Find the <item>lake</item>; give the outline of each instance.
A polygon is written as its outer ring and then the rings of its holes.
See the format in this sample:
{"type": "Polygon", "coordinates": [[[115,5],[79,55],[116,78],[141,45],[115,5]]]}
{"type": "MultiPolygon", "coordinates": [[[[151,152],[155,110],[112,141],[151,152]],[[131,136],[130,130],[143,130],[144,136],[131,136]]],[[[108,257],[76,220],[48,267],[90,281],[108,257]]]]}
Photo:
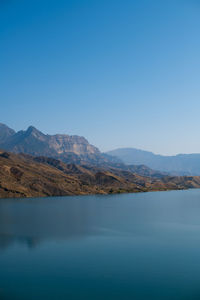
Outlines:
{"type": "Polygon", "coordinates": [[[103,196],[98,195],[92,196],[39,198],[27,199],[0,199],[0,299],[27,300],[53,299],[57,300],[68,299],[86,299],[90,300],[103,299],[159,300],[166,299],[200,299],[200,190],[195,189],[184,191],[155,192],[148,193],[111,195],[103,196]]]}

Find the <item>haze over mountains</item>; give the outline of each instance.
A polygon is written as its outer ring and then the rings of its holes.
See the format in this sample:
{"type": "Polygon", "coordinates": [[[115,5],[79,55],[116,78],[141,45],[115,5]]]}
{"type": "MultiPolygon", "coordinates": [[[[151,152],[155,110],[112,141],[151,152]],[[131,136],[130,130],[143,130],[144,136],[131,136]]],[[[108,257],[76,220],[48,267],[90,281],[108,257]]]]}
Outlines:
{"type": "Polygon", "coordinates": [[[111,155],[121,160],[126,164],[131,164],[138,165],[143,164],[155,170],[163,172],[167,172],[174,175],[193,175],[200,176],[200,154],[180,154],[173,156],[168,156],[158,155],[151,152],[137,149],[133,148],[121,148],[107,152],[107,154],[111,155]]]}
{"type": "Polygon", "coordinates": [[[23,153],[35,156],[45,156],[59,159],[66,163],[85,164],[89,164],[103,167],[112,166],[135,172],[143,176],[152,176],[156,174],[153,170],[157,170],[157,174],[162,173],[169,173],[173,175],[200,175],[200,154],[181,154],[174,156],[169,156],[157,155],[151,152],[132,148],[124,148],[118,149],[105,153],[101,153],[98,148],[92,145],[83,137],[75,135],[60,134],[52,135],[45,134],[31,125],[27,130],[23,130],[16,132],[4,124],[0,124],[0,148],[15,153],[23,153]]]}
{"type": "Polygon", "coordinates": [[[143,176],[161,177],[164,175],[159,172],[152,170],[144,165],[136,166],[127,166],[119,159],[100,152],[99,149],[92,145],[83,137],[75,135],[72,136],[64,134],[46,135],[31,125],[27,130],[23,131],[23,130],[16,132],[4,124],[0,124],[0,148],[15,153],[22,153],[37,156],[43,156],[50,157],[61,160],[65,163],[69,164],[71,163],[81,165],[92,165],[106,168],[113,167],[136,173],[143,176]]]}
{"type": "Polygon", "coordinates": [[[0,197],[20,197],[70,195],[81,194],[134,192],[177,189],[196,188],[200,188],[200,177],[194,176],[173,176],[163,171],[173,171],[176,175],[181,173],[196,175],[198,172],[198,165],[195,165],[194,155],[188,156],[187,164],[178,165],[177,160],[172,157],[164,157],[155,155],[149,152],[133,149],[119,149],[105,154],[100,152],[99,149],[89,143],[84,137],[61,134],[52,135],[44,134],[31,125],[27,130],[23,130],[16,132],[4,124],[0,124],[0,197]]]}

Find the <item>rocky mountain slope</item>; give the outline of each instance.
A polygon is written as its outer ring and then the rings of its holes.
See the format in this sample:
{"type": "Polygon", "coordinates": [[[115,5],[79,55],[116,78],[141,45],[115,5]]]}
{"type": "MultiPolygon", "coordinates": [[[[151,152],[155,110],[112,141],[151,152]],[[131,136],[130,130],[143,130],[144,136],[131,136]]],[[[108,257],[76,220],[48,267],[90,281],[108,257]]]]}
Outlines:
{"type": "Polygon", "coordinates": [[[99,156],[100,152],[97,148],[88,143],[88,142],[84,137],[76,136],[71,136],[63,134],[50,135],[46,135],[32,126],[31,126],[25,131],[22,130],[16,133],[5,136],[4,128],[0,128],[1,135],[0,136],[0,148],[8,150],[15,153],[25,153],[33,155],[42,155],[56,157],[60,157],[64,158],[71,155],[73,160],[73,154],[75,159],[77,157],[81,157],[78,159],[88,160],[99,156]]]}
{"type": "Polygon", "coordinates": [[[105,169],[92,166],[70,164],[66,164],[53,158],[43,157],[36,157],[24,154],[15,154],[3,151],[0,151],[0,197],[28,197],[72,195],[116,193],[129,192],[138,192],[164,190],[182,189],[191,188],[200,188],[200,177],[164,177],[160,179],[140,176],[131,172],[113,168],[105,169]]]}
{"type": "Polygon", "coordinates": [[[179,154],[175,156],[167,156],[157,155],[151,152],[146,151],[133,148],[120,148],[122,149],[117,149],[106,153],[121,160],[123,163],[128,164],[140,165],[143,164],[152,169],[157,170],[161,172],[167,172],[174,175],[193,175],[200,176],[200,154],[179,154]]]}

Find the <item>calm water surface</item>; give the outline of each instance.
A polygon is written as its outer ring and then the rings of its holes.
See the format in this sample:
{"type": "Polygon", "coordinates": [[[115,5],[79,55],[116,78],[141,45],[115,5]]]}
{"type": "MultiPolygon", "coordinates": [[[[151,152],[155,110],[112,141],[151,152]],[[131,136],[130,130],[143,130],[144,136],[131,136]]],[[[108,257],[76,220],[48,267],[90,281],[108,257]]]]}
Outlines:
{"type": "Polygon", "coordinates": [[[0,199],[0,299],[28,300],[53,299],[57,300],[68,299],[116,299],[143,299],[147,300],[178,299],[200,299],[200,190],[191,190],[187,191],[158,192],[150,193],[116,195],[108,196],[61,197],[26,199],[0,199]]]}

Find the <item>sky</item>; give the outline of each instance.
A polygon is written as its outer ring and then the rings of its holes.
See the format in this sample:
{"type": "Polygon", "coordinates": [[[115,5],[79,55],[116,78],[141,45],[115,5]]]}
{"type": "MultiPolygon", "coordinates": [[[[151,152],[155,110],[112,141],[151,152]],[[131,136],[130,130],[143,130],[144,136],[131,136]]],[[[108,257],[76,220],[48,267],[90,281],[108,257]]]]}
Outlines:
{"type": "Polygon", "coordinates": [[[50,134],[63,133],[83,136],[102,151],[106,151],[122,147],[133,147],[167,155],[182,153],[200,153],[200,5],[198,0],[31,0],[0,0],[0,122],[6,124],[17,131],[32,125],[44,132],[50,134]]]}

